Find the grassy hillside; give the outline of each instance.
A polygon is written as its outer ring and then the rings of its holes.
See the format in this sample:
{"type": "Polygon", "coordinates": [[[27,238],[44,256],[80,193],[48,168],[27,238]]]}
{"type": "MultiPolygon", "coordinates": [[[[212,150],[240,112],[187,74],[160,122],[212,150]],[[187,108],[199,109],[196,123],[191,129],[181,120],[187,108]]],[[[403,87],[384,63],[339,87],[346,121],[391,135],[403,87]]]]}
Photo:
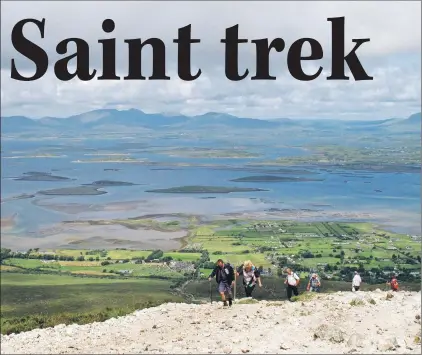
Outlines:
{"type": "Polygon", "coordinates": [[[123,279],[123,280],[75,277],[62,275],[23,274],[11,273],[1,273],[1,333],[7,333],[28,330],[39,327],[53,326],[62,323],[83,323],[104,320],[113,316],[126,314],[137,309],[160,304],[164,302],[173,302],[182,301],[182,298],[171,294],[170,281],[166,280],[144,279],[123,279]]]}

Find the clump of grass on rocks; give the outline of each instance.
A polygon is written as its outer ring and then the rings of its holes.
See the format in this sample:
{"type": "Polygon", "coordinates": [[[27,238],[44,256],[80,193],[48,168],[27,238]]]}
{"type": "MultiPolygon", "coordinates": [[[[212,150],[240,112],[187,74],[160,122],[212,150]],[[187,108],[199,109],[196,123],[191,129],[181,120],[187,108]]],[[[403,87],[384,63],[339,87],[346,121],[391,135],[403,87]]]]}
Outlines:
{"type": "Polygon", "coordinates": [[[301,302],[309,301],[315,297],[316,295],[316,293],[312,292],[306,292],[296,296],[294,296],[290,299],[294,302],[303,301],[301,302]]]}
{"type": "Polygon", "coordinates": [[[354,299],[351,301],[350,300],[350,305],[353,306],[361,306],[365,305],[365,302],[363,300],[356,298],[354,299]]]}

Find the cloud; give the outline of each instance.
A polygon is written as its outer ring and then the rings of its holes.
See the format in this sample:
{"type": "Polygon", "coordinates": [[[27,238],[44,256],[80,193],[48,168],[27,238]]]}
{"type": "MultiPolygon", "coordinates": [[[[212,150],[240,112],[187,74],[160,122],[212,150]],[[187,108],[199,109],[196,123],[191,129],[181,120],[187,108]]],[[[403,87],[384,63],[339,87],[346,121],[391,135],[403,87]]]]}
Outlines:
{"type": "MultiPolygon", "coordinates": [[[[84,2],[31,2],[26,6],[21,2],[2,2],[1,25],[1,75],[2,115],[22,114],[32,116],[64,116],[102,107],[138,108],[148,112],[168,112],[192,115],[212,111],[219,111],[241,116],[263,118],[288,117],[308,117],[370,119],[404,116],[420,110],[421,84],[421,4],[417,2],[207,2],[84,2]],[[123,76],[127,74],[128,58],[124,39],[159,37],[165,41],[167,69],[171,81],[78,81],[62,82],[56,79],[51,71],[54,61],[60,57],[54,50],[58,42],[69,37],[81,37],[90,43],[91,68],[101,69],[102,63],[101,45],[96,42],[101,38],[110,38],[116,36],[117,46],[117,71],[123,76]],[[277,76],[277,81],[252,81],[248,78],[239,82],[230,82],[224,75],[224,45],[220,43],[225,28],[239,24],[240,37],[251,39],[282,37],[286,43],[286,51],[271,53],[271,74],[277,76]],[[346,51],[354,47],[351,38],[371,38],[370,42],[363,45],[358,52],[364,67],[375,80],[363,82],[328,81],[323,78],[330,74],[331,28],[327,18],[346,16],[346,51]],[[19,71],[34,73],[34,65],[15,51],[10,40],[10,33],[15,23],[26,17],[46,19],[45,39],[41,40],[34,25],[25,31],[25,35],[46,50],[50,59],[50,71],[41,79],[34,82],[20,82],[10,79],[10,61],[15,57],[19,71]],[[324,69],[324,74],[313,82],[299,82],[291,77],[286,66],[287,49],[293,41],[302,37],[313,37],[321,43],[324,49],[324,59],[304,66],[305,72],[313,73],[320,64],[324,69]],[[194,82],[183,82],[177,78],[177,46],[171,42],[177,35],[177,28],[192,24],[192,37],[201,39],[201,43],[192,45],[192,72],[202,68],[202,75],[194,82]],[[101,23],[105,18],[112,18],[116,24],[116,30],[111,35],[102,32],[101,23]]],[[[249,68],[251,77],[255,71],[255,46],[250,43],[239,46],[239,69],[249,68]]],[[[143,53],[144,76],[151,72],[151,51],[143,53]]]]}

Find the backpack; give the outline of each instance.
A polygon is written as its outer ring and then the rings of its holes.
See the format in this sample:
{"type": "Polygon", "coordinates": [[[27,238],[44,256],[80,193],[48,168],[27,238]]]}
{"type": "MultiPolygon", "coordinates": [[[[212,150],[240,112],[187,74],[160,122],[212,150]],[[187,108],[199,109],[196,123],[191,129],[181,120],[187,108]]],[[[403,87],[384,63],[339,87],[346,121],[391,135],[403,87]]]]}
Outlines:
{"type": "Polygon", "coordinates": [[[392,279],[391,282],[391,286],[393,290],[398,290],[399,285],[397,279],[392,279]]]}

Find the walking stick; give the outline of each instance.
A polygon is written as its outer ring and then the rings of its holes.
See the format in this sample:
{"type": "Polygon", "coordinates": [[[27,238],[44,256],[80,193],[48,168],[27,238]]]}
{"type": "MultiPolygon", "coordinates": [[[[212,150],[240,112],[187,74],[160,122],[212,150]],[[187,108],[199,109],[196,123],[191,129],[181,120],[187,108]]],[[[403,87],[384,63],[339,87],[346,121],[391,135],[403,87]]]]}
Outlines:
{"type": "Polygon", "coordinates": [[[209,282],[209,287],[210,299],[211,305],[213,300],[212,299],[212,287],[211,282],[209,282]]]}
{"type": "Polygon", "coordinates": [[[236,275],[236,271],[234,274],[234,287],[233,300],[236,299],[236,279],[237,281],[236,275]]]}

